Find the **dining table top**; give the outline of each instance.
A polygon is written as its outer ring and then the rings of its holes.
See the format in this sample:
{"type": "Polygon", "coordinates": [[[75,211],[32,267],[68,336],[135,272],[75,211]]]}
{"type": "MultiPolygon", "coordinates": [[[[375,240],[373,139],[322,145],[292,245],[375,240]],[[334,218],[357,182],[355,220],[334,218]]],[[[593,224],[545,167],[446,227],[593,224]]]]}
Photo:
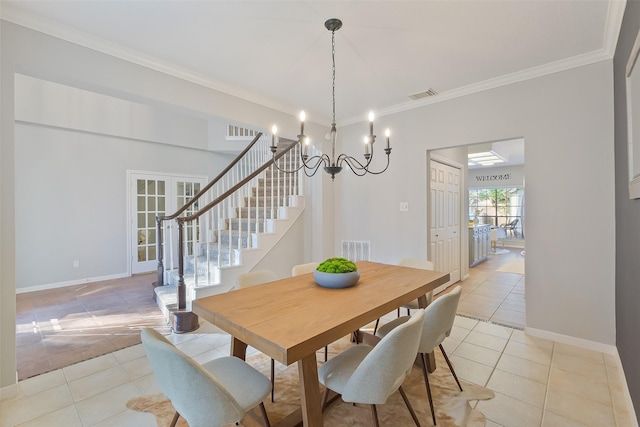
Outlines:
{"type": "Polygon", "coordinates": [[[283,364],[288,365],[345,336],[403,305],[428,293],[449,280],[449,274],[440,272],[359,260],[357,264],[360,275],[358,283],[352,287],[342,289],[324,288],[316,284],[312,273],[286,278],[247,288],[239,289],[194,300],[192,308],[193,312],[227,332],[236,339],[257,349],[283,364]]]}

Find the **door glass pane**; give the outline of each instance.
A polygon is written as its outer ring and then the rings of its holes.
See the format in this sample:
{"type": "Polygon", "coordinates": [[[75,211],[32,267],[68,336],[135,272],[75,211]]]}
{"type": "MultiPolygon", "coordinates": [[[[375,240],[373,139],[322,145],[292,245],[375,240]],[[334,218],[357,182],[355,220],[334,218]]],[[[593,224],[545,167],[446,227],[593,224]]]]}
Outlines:
{"type": "Polygon", "coordinates": [[[152,180],[148,180],[147,185],[148,183],[148,187],[147,194],[151,195],[155,195],[156,193],[155,186],[156,188],[156,181],[152,180]]]}
{"type": "Polygon", "coordinates": [[[145,183],[146,181],[144,180],[138,179],[137,182],[137,194],[145,194],[145,188],[146,190],[145,183]]]}
{"type": "Polygon", "coordinates": [[[165,182],[163,181],[159,181],[157,182],[158,186],[158,190],[157,194],[160,195],[165,195],[165,182]]]}

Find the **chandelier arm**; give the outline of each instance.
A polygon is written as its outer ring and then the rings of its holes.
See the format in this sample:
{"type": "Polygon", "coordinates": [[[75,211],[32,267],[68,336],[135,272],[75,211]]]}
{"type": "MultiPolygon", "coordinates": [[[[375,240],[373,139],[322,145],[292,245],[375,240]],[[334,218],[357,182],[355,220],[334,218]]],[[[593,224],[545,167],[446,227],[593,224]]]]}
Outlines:
{"type": "Polygon", "coordinates": [[[338,158],[336,163],[343,164],[341,163],[345,162],[349,165],[351,169],[355,168],[359,170],[367,170],[367,168],[371,162],[372,156],[370,157],[364,165],[355,158],[353,156],[349,156],[343,153],[338,158]]]}
{"type": "Polygon", "coordinates": [[[368,168],[366,169],[367,173],[375,175],[377,175],[381,174],[387,170],[389,166],[390,162],[390,157],[391,156],[387,155],[387,163],[384,169],[381,170],[376,172],[372,171],[371,172],[368,168]]]}
{"type": "Polygon", "coordinates": [[[302,163],[301,168],[303,167],[309,169],[316,169],[322,164],[330,164],[330,161],[328,155],[324,154],[320,155],[316,155],[310,158],[305,160],[305,159],[301,154],[301,159],[302,163]],[[311,161],[314,161],[312,160],[316,160],[315,164],[311,165],[311,161]]]}
{"type": "Polygon", "coordinates": [[[281,172],[289,174],[298,172],[298,171],[304,167],[304,165],[299,167],[296,169],[294,169],[290,170],[285,168],[281,168],[278,164],[278,162],[274,157],[273,162],[274,166],[281,172]]]}
{"type": "Polygon", "coordinates": [[[356,163],[360,164],[357,160],[352,157],[348,156],[345,156],[342,160],[356,176],[363,176],[367,174],[367,170],[363,167],[359,167],[351,163],[355,161],[356,163]]]}
{"type": "Polygon", "coordinates": [[[322,162],[318,162],[315,166],[311,168],[309,167],[305,167],[304,172],[307,177],[311,177],[315,175],[318,170],[323,163],[322,162]],[[310,173],[309,171],[314,171],[310,173]]]}

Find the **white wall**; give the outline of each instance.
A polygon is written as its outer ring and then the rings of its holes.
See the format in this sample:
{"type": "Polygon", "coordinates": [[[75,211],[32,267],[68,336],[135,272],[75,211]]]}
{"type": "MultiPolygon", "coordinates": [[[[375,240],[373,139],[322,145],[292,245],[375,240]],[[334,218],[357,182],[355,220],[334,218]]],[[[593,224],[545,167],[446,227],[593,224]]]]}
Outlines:
{"type": "MultiPolygon", "coordinates": [[[[124,199],[124,175],[109,171],[111,163],[123,171],[136,161],[136,169],[146,168],[151,160],[159,160],[158,167],[183,169],[169,158],[184,154],[172,145],[153,144],[147,141],[125,144],[118,137],[70,131],[63,137],[59,128],[28,124],[16,124],[14,114],[15,102],[14,89],[15,73],[50,81],[194,117],[215,116],[237,122],[248,122],[267,129],[276,121],[284,134],[295,134],[298,124],[295,115],[283,113],[224,94],[217,91],[124,61],[2,20],[0,38],[2,57],[0,73],[2,113],[0,120],[1,137],[0,162],[1,183],[0,190],[0,234],[1,238],[0,281],[0,393],[16,386],[15,333],[16,249],[23,251],[32,246],[15,233],[16,227],[27,228],[28,239],[39,240],[41,229],[28,230],[35,220],[16,219],[16,203],[26,203],[16,191],[32,184],[29,173],[35,163],[54,174],[49,192],[82,176],[75,174],[74,166],[85,172],[93,166],[101,173],[100,180],[82,183],[81,191],[91,193],[96,186],[100,191],[116,191],[109,198],[109,203],[124,199]],[[42,158],[32,161],[28,158],[36,151],[43,138],[56,145],[48,145],[49,152],[58,163],[49,164],[42,158]],[[71,164],[55,157],[64,153],[72,160],[71,164]],[[101,156],[108,161],[104,162],[94,159],[101,156]],[[123,180],[118,183],[110,179],[123,180]]],[[[124,264],[120,254],[112,251],[108,261],[113,271],[121,271],[124,264]]],[[[319,253],[332,236],[324,236],[311,244],[311,251],[319,253]]],[[[308,131],[324,135],[327,127],[308,122],[308,131]]],[[[204,150],[198,149],[202,159],[197,160],[185,154],[188,162],[193,161],[201,167],[209,154],[204,150]]],[[[68,193],[74,209],[82,209],[82,201],[68,193]]],[[[103,210],[107,202],[91,196],[89,200],[103,210]]],[[[106,223],[110,227],[125,227],[122,219],[106,223]]],[[[304,242],[298,241],[299,252],[309,258],[304,242]]],[[[49,203],[56,199],[54,195],[43,195],[49,203]]],[[[97,247],[90,247],[102,257],[104,253],[97,247]]],[[[94,232],[85,229],[79,238],[94,232]]],[[[66,224],[57,223],[54,227],[63,228],[66,224]]],[[[55,262],[69,264],[64,259],[55,262]]],[[[92,210],[90,214],[102,215],[92,210]]],[[[314,203],[307,201],[307,208],[314,203]]],[[[110,230],[116,234],[122,231],[110,230]]]]}
{"type": "MultiPolygon", "coordinates": [[[[527,241],[526,272],[527,327],[611,345],[615,343],[614,291],[615,263],[614,232],[613,92],[611,60],[379,118],[382,126],[394,129],[392,164],[388,172],[380,176],[358,178],[343,174],[338,182],[335,209],[336,231],[335,240],[346,238],[372,240],[374,259],[384,262],[395,262],[397,251],[422,253],[427,244],[424,221],[425,215],[425,150],[525,137],[527,209],[527,226],[530,231],[527,241]],[[398,212],[399,201],[409,201],[409,212],[398,212]]],[[[342,141],[359,140],[365,123],[341,129],[342,141]]]]}

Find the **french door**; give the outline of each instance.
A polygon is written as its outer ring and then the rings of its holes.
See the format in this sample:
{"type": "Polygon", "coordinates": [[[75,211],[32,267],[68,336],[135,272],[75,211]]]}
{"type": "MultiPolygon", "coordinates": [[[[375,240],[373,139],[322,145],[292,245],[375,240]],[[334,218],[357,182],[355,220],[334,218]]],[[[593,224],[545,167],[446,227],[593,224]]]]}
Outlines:
{"type": "MultiPolygon", "coordinates": [[[[130,203],[130,265],[131,274],[143,273],[157,270],[157,239],[156,216],[170,215],[190,200],[206,184],[206,177],[192,176],[170,175],[129,171],[128,175],[130,203]]],[[[194,249],[193,242],[199,238],[199,226],[195,223],[185,224],[185,248],[186,255],[192,254],[194,249]]],[[[174,220],[164,223],[165,231],[165,243],[177,240],[177,231],[174,220]]],[[[165,262],[177,262],[177,254],[171,251],[165,257],[165,262]]],[[[183,214],[188,215],[197,211],[198,207],[198,201],[183,214]]]]}
{"type": "Polygon", "coordinates": [[[436,271],[449,272],[451,281],[435,290],[437,292],[460,280],[461,276],[461,228],[460,224],[461,206],[460,198],[461,178],[460,169],[434,160],[429,160],[429,204],[430,208],[429,229],[429,258],[433,263],[436,271]]]}

